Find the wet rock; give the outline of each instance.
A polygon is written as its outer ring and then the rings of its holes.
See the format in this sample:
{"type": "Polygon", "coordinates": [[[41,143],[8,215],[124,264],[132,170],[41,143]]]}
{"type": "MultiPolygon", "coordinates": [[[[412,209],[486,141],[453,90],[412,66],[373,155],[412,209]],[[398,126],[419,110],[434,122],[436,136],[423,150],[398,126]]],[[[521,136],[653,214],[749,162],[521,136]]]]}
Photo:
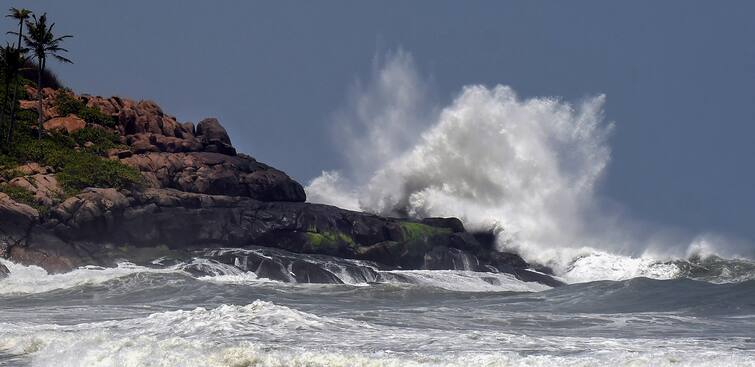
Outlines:
{"type": "Polygon", "coordinates": [[[0,192],[0,242],[6,249],[12,245],[22,241],[28,234],[33,224],[39,222],[39,214],[37,210],[27,205],[15,202],[6,194],[0,192]]]}
{"type": "Polygon", "coordinates": [[[25,265],[33,265],[41,267],[51,273],[61,273],[70,271],[79,266],[89,263],[95,263],[85,253],[78,251],[76,247],[62,240],[53,234],[43,230],[31,230],[24,246],[12,246],[9,252],[9,258],[11,261],[25,265]]]}
{"type": "Polygon", "coordinates": [[[429,218],[425,218],[420,221],[422,223],[430,226],[450,229],[452,232],[457,233],[466,232],[462,222],[457,218],[452,218],[431,217],[429,218]]]}
{"type": "Polygon", "coordinates": [[[291,263],[291,271],[298,283],[315,283],[338,284],[344,284],[341,280],[331,272],[321,267],[314,263],[298,260],[291,263]]]}
{"type": "Polygon", "coordinates": [[[0,279],[6,278],[10,272],[9,270],[4,264],[0,263],[0,279]]]}

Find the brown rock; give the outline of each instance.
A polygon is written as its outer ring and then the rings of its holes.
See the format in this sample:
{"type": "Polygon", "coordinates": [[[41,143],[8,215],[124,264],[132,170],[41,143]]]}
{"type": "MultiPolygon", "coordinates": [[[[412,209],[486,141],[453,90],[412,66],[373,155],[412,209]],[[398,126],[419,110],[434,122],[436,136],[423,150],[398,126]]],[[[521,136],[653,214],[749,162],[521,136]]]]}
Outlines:
{"type": "Polygon", "coordinates": [[[21,100],[19,101],[20,107],[21,109],[30,110],[36,110],[38,105],[37,101],[29,100],[21,100]]]}
{"type": "Polygon", "coordinates": [[[71,228],[84,231],[98,231],[112,221],[114,215],[120,214],[129,205],[129,201],[125,195],[117,190],[112,188],[106,189],[90,188],[77,195],[66,200],[55,208],[52,212],[52,216],[60,222],[71,228]]]}
{"type": "Polygon", "coordinates": [[[195,127],[193,123],[191,122],[185,122],[187,123],[183,123],[180,125],[184,128],[183,129],[184,134],[187,134],[193,137],[195,136],[195,127]]]}
{"type": "Polygon", "coordinates": [[[187,153],[148,153],[135,155],[122,160],[122,162],[140,170],[151,187],[162,188],[173,188],[183,191],[216,195],[243,196],[265,201],[305,201],[306,197],[301,185],[283,173],[259,162],[248,156],[231,156],[217,153],[203,152],[191,152],[187,153]]]}
{"type": "Polygon", "coordinates": [[[230,139],[226,131],[222,126],[217,119],[213,118],[208,118],[203,120],[197,125],[196,132],[196,136],[201,139],[205,141],[217,140],[223,143],[231,145],[230,139]]]}
{"type": "Polygon", "coordinates": [[[204,120],[203,120],[197,125],[196,132],[196,137],[201,140],[204,146],[204,150],[208,152],[219,153],[229,155],[236,155],[236,151],[233,147],[226,131],[218,121],[216,118],[209,118],[204,120]]]}
{"type": "Polygon", "coordinates": [[[51,206],[55,203],[60,201],[60,199],[63,195],[63,191],[54,174],[40,174],[14,178],[9,184],[13,186],[22,188],[33,193],[35,201],[40,204],[46,206],[51,206]]]}
{"type": "Polygon", "coordinates": [[[115,148],[111,148],[113,149],[109,149],[106,151],[106,155],[108,158],[115,159],[122,159],[130,157],[134,154],[131,150],[127,149],[115,148]]]}
{"type": "Polygon", "coordinates": [[[21,165],[16,168],[17,170],[25,175],[31,175],[43,173],[53,173],[54,171],[51,167],[47,166],[43,167],[35,162],[25,164],[21,165]]]}
{"type": "Polygon", "coordinates": [[[283,172],[273,169],[259,170],[243,176],[241,182],[247,185],[251,197],[261,200],[272,201],[305,201],[306,196],[301,185],[291,183],[294,182],[283,172]]]}
{"type": "Polygon", "coordinates": [[[2,256],[7,256],[7,249],[12,246],[23,241],[27,236],[33,224],[39,221],[39,214],[37,210],[27,205],[15,202],[6,194],[0,192],[0,252],[2,256]]]}
{"type": "Polygon", "coordinates": [[[69,114],[69,115],[65,117],[61,117],[53,118],[47,121],[43,125],[44,129],[48,131],[57,130],[64,130],[68,133],[72,133],[85,127],[86,123],[84,120],[73,114],[69,114]]]}

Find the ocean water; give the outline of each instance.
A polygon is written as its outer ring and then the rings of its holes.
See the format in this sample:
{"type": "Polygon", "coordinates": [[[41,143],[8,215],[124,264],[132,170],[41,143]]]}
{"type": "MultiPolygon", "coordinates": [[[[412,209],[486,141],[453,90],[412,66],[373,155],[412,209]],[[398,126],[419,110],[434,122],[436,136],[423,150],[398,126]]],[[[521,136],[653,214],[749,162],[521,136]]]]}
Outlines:
{"type": "Polygon", "coordinates": [[[627,279],[577,282],[558,288],[520,281],[509,275],[456,270],[440,271],[385,271],[367,263],[254,249],[250,250],[207,250],[188,260],[157,259],[153,263],[140,265],[124,262],[113,268],[85,267],[66,274],[50,275],[43,270],[0,260],[12,271],[9,277],[0,281],[0,366],[614,366],[755,366],[755,264],[747,260],[716,259],[659,263],[635,261],[639,269],[626,273],[627,279]],[[245,264],[252,253],[285,265],[281,258],[297,258],[331,274],[344,284],[319,284],[295,282],[296,274],[282,281],[263,278],[245,264]],[[643,273],[665,279],[630,276],[643,273]]]}

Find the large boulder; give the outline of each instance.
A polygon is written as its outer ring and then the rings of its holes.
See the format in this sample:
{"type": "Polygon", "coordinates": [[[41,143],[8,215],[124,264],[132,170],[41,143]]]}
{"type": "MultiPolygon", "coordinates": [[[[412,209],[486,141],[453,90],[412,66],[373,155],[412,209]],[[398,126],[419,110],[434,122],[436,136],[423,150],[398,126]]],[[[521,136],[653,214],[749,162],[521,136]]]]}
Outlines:
{"type": "Polygon", "coordinates": [[[44,174],[49,173],[53,173],[54,171],[52,167],[46,166],[42,166],[35,162],[30,162],[32,163],[23,164],[15,168],[19,172],[25,175],[44,174]]]}
{"type": "Polygon", "coordinates": [[[39,214],[37,210],[25,204],[19,203],[13,200],[6,193],[0,193],[0,247],[3,244],[7,245],[22,240],[28,233],[33,224],[39,221],[39,214]]]}
{"type": "Polygon", "coordinates": [[[39,222],[40,218],[38,211],[30,206],[16,202],[4,193],[0,193],[0,257],[6,258],[10,257],[14,248],[24,246],[31,232],[34,225],[39,222]]]}
{"type": "MultiPolygon", "coordinates": [[[[58,229],[74,229],[85,233],[106,230],[115,223],[117,217],[119,217],[130,204],[129,199],[121,192],[112,188],[104,189],[94,188],[90,188],[77,195],[66,200],[54,209],[51,214],[53,221],[50,222],[58,229]]],[[[60,233],[65,233],[65,230],[60,233]]]]}
{"type": "Polygon", "coordinates": [[[287,201],[302,202],[306,200],[306,195],[301,185],[282,172],[244,155],[231,156],[219,153],[203,152],[173,153],[151,152],[124,158],[122,162],[143,172],[148,186],[156,188],[170,188],[193,193],[248,197],[264,201],[287,201]]]}
{"type": "Polygon", "coordinates": [[[196,136],[204,140],[209,141],[216,140],[226,144],[231,144],[231,141],[226,131],[222,126],[217,119],[213,118],[208,118],[203,120],[197,125],[196,130],[196,136]]]}
{"type": "Polygon", "coordinates": [[[150,152],[165,152],[169,153],[190,152],[198,152],[204,150],[204,145],[192,136],[189,135],[185,138],[181,138],[150,133],[140,133],[131,135],[126,138],[126,142],[134,153],[138,154],[150,152]]]}
{"type": "Polygon", "coordinates": [[[216,118],[209,118],[203,120],[197,125],[195,134],[197,138],[201,140],[204,146],[204,150],[210,152],[215,152],[230,155],[235,155],[236,152],[232,145],[229,137],[226,131],[216,118]]]}
{"type": "Polygon", "coordinates": [[[52,131],[56,130],[60,131],[64,131],[70,134],[83,128],[87,125],[85,121],[74,114],[69,114],[68,116],[62,117],[56,117],[44,122],[43,127],[46,131],[52,131]]]}
{"type": "Polygon", "coordinates": [[[9,185],[25,189],[33,194],[34,199],[37,204],[50,207],[55,203],[59,202],[63,196],[63,190],[54,174],[46,174],[38,173],[33,175],[17,177],[13,179],[9,182],[9,185]]]}

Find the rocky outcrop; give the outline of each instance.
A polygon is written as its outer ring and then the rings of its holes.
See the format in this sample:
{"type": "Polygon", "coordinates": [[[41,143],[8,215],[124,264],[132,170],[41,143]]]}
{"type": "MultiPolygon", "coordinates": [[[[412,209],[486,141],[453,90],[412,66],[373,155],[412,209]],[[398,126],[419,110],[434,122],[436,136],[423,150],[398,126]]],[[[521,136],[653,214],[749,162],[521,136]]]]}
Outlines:
{"type": "MultiPolygon", "coordinates": [[[[63,272],[85,264],[111,265],[122,256],[133,260],[135,251],[155,255],[158,248],[178,252],[211,247],[241,248],[259,246],[302,254],[323,255],[371,261],[389,269],[456,269],[511,273],[523,280],[534,280],[553,285],[560,283],[547,275],[527,270],[530,266],[519,255],[496,252],[492,235],[468,233],[457,218],[396,219],[340,209],[332,206],[305,203],[306,195],[301,185],[283,172],[236,151],[227,132],[217,119],[204,119],[195,126],[191,122],[180,123],[152,101],[136,101],[117,97],[75,96],[88,107],[95,108],[117,121],[114,127],[93,126],[119,132],[123,145],[106,151],[107,159],[117,160],[138,170],[144,178],[143,185],[120,191],[112,188],[89,188],[72,197],[65,198],[52,169],[31,163],[18,167],[7,184],[33,192],[34,201],[44,209],[42,214],[32,207],[14,202],[6,194],[0,194],[0,256],[20,263],[39,265],[52,272],[63,272]]],[[[71,132],[88,125],[74,115],[59,117],[54,102],[58,91],[44,89],[46,127],[71,132]]],[[[308,267],[308,263],[299,259],[267,270],[280,273],[283,265],[300,270],[272,277],[306,276],[306,280],[334,281],[332,274],[308,267]]],[[[264,260],[254,266],[264,272],[264,260]]],[[[34,104],[22,102],[22,107],[36,108],[34,104]]]]}
{"type": "Polygon", "coordinates": [[[69,134],[84,128],[86,126],[86,122],[84,120],[73,114],[63,117],[56,117],[48,120],[43,124],[43,128],[47,131],[51,131],[58,130],[63,131],[69,133],[69,134]]]}
{"type": "Polygon", "coordinates": [[[46,174],[39,173],[30,175],[17,177],[9,181],[9,185],[21,188],[31,192],[36,203],[48,207],[60,201],[59,198],[63,197],[63,190],[54,174],[46,174]]]}
{"type": "Polygon", "coordinates": [[[162,245],[172,250],[186,250],[216,246],[229,247],[266,246],[298,253],[329,255],[344,258],[369,260],[391,268],[416,269],[457,269],[511,273],[527,281],[538,274],[527,270],[528,264],[516,255],[498,253],[489,244],[481,243],[472,234],[465,232],[456,219],[429,219],[422,222],[403,220],[344,210],[332,206],[292,202],[266,202],[249,198],[191,193],[170,189],[152,189],[137,192],[119,191],[113,189],[89,189],[63,202],[52,210],[50,217],[40,222],[28,220],[20,227],[28,228],[17,242],[10,245],[9,258],[15,261],[40,265],[51,271],[60,271],[84,264],[113,265],[112,249],[125,247],[146,248],[162,245]]]}
{"type": "Polygon", "coordinates": [[[301,185],[282,172],[244,155],[233,156],[208,152],[172,153],[153,152],[130,156],[121,161],[139,170],[144,175],[147,186],[153,188],[171,188],[187,192],[196,193],[247,197],[265,201],[286,201],[303,202],[307,198],[301,185]]]}
{"type": "Polygon", "coordinates": [[[196,137],[202,142],[205,151],[214,152],[231,155],[235,155],[236,151],[231,144],[231,141],[225,129],[220,124],[217,119],[209,118],[201,121],[196,128],[196,137]]]}

